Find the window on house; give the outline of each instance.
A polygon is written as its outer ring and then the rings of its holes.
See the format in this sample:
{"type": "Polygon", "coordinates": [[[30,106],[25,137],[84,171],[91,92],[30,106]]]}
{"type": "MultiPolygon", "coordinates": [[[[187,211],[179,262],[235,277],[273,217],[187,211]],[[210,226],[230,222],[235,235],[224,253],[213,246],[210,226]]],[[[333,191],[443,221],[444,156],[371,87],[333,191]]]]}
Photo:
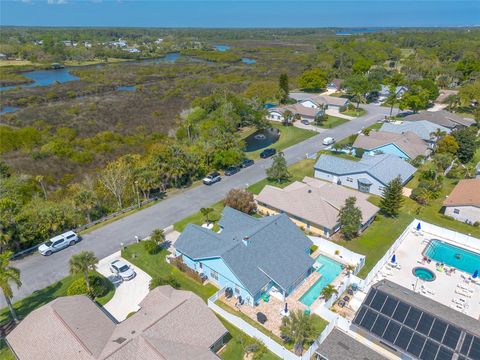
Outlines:
{"type": "Polygon", "coordinates": [[[353,182],[353,178],[349,177],[348,177],[345,179],[349,182],[353,182]]]}
{"type": "Polygon", "coordinates": [[[210,275],[212,276],[210,277],[218,281],[218,273],[216,271],[212,270],[210,275]]]}
{"type": "Polygon", "coordinates": [[[381,192],[382,190],[383,192],[384,188],[383,186],[379,186],[378,188],[381,192]]]}
{"type": "Polygon", "coordinates": [[[460,210],[458,209],[454,209],[454,213],[457,214],[461,213],[460,212],[460,210]]]}

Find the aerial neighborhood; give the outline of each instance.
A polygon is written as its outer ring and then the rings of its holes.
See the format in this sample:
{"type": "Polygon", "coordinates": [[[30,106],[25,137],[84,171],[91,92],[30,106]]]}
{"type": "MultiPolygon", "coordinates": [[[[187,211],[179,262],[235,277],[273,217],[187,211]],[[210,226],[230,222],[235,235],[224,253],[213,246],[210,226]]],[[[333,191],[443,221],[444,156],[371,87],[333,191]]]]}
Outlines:
{"type": "Polygon", "coordinates": [[[397,29],[250,29],[55,27],[2,26],[0,69],[0,288],[2,292],[0,319],[0,359],[37,360],[192,360],[196,359],[295,360],[480,360],[480,44],[479,28],[397,29]]]}

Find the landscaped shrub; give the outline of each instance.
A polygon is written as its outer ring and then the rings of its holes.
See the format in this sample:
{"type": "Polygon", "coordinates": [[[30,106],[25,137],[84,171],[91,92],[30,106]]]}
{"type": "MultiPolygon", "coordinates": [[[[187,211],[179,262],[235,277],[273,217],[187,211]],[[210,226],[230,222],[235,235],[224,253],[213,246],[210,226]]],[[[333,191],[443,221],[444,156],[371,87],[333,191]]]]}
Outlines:
{"type": "Polygon", "coordinates": [[[364,154],[365,150],[361,148],[356,148],[355,151],[355,156],[358,158],[362,158],[364,154]]]}
{"type": "Polygon", "coordinates": [[[143,245],[143,247],[148,254],[153,255],[159,252],[160,248],[160,247],[156,241],[151,239],[147,240],[142,241],[143,245]]]}
{"type": "MultiPolygon", "coordinates": [[[[109,291],[110,285],[107,279],[99,275],[95,274],[89,275],[89,280],[92,291],[92,293],[87,295],[94,297],[101,297],[106,295],[109,291]]],[[[86,294],[88,293],[86,284],[85,279],[82,277],[72,283],[67,290],[67,296],[86,294]]]]}
{"type": "Polygon", "coordinates": [[[170,264],[176,267],[181,271],[183,272],[191,278],[199,282],[199,283],[203,283],[202,279],[201,278],[198,273],[191,269],[186,265],[185,265],[181,259],[181,256],[170,260],[170,264]]]}
{"type": "Polygon", "coordinates": [[[150,282],[149,287],[150,291],[159,286],[168,285],[172,286],[173,288],[178,289],[182,286],[180,284],[173,276],[169,276],[166,278],[159,277],[153,278],[150,282]]]}
{"type": "Polygon", "coordinates": [[[314,246],[313,244],[310,248],[310,252],[313,253],[318,249],[318,246],[314,244],[314,246]]]}

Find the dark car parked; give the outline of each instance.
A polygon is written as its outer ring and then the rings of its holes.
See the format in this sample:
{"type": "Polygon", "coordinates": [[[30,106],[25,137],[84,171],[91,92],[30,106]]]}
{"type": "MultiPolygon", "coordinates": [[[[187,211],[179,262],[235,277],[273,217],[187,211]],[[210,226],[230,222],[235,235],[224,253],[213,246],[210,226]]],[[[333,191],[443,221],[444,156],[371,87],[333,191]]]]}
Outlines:
{"type": "Polygon", "coordinates": [[[241,165],[242,168],[245,168],[250,166],[254,164],[254,160],[250,159],[244,159],[241,165]]]}
{"type": "Polygon", "coordinates": [[[232,167],[228,167],[225,171],[225,176],[230,176],[235,174],[239,172],[240,170],[240,168],[235,166],[230,166],[232,167]]]}
{"type": "Polygon", "coordinates": [[[276,149],[272,148],[267,148],[269,149],[266,149],[260,153],[260,157],[263,158],[267,158],[276,154],[276,149]]]}

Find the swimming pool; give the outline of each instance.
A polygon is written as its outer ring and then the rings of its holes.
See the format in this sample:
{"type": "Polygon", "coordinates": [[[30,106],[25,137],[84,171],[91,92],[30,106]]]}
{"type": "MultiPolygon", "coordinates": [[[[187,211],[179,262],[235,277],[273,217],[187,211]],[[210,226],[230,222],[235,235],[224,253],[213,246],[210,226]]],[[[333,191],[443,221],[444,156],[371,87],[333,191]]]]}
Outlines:
{"type": "Polygon", "coordinates": [[[475,270],[480,270],[480,254],[452,245],[436,239],[432,239],[423,254],[435,261],[440,262],[468,273],[473,274],[475,270]]]}
{"type": "Polygon", "coordinates": [[[320,264],[320,268],[316,271],[321,274],[321,278],[315,283],[310,288],[300,299],[303,304],[309,306],[313,304],[315,300],[319,297],[324,287],[334,280],[342,271],[343,265],[334,260],[320,254],[315,261],[320,264]]]}

